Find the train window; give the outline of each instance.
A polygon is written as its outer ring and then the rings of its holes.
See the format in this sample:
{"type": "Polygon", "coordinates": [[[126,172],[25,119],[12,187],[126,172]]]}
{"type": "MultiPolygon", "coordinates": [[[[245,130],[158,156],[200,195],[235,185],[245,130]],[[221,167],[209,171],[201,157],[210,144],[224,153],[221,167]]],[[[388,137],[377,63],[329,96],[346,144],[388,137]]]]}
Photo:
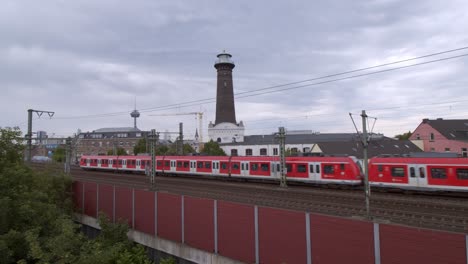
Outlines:
{"type": "Polygon", "coordinates": [[[181,161],[177,161],[177,167],[180,168],[182,167],[182,162],[181,161]]]}
{"type": "Polygon", "coordinates": [[[310,173],[314,173],[314,165],[309,165],[309,171],[310,173]]]}
{"type": "Polygon", "coordinates": [[[420,178],[425,178],[425,171],[423,167],[420,167],[419,170],[420,178]]]}
{"type": "Polygon", "coordinates": [[[239,169],[239,164],[235,163],[232,164],[232,169],[237,170],[239,169]]]}
{"type": "Polygon", "coordinates": [[[334,174],[334,166],[332,165],[324,165],[324,173],[327,174],[334,174]]]}
{"type": "Polygon", "coordinates": [[[221,163],[221,168],[223,169],[227,169],[227,163],[221,163]]]}
{"type": "Polygon", "coordinates": [[[405,172],[403,167],[392,167],[391,170],[391,175],[394,177],[403,177],[405,176],[405,172]]]}
{"type": "Polygon", "coordinates": [[[206,169],[210,169],[211,167],[211,162],[205,162],[205,167],[206,169]]]}
{"type": "Polygon", "coordinates": [[[287,170],[287,172],[292,172],[292,164],[286,164],[287,170]]]}
{"type": "Polygon", "coordinates": [[[264,171],[269,171],[269,164],[265,163],[262,163],[261,166],[261,170],[264,171]]]}
{"type": "Polygon", "coordinates": [[[245,170],[249,170],[249,164],[247,162],[245,165],[245,170]]]}
{"type": "Polygon", "coordinates": [[[345,164],[340,164],[340,170],[343,171],[345,170],[345,164]]]}
{"type": "Polygon", "coordinates": [[[188,168],[189,167],[189,163],[190,162],[187,161],[183,162],[183,166],[184,168],[188,168]]]}
{"type": "Polygon", "coordinates": [[[122,165],[122,160],[118,160],[118,165],[122,165]]]}
{"type": "Polygon", "coordinates": [[[410,167],[410,177],[414,178],[415,176],[416,178],[415,169],[414,167],[410,167]]]}
{"type": "Polygon", "coordinates": [[[277,164],[277,171],[280,172],[280,164],[277,164]]]}
{"type": "Polygon", "coordinates": [[[300,164],[297,166],[297,172],[301,172],[302,173],[307,171],[307,169],[306,165],[300,164]]]}
{"type": "Polygon", "coordinates": [[[316,173],[320,173],[320,165],[316,165],[316,173]]]}
{"type": "Polygon", "coordinates": [[[431,168],[431,178],[436,179],[446,179],[447,177],[447,172],[445,168],[431,168]]]}
{"type": "Polygon", "coordinates": [[[468,180],[468,169],[457,168],[456,170],[457,178],[457,179],[464,180],[468,180]]]}
{"type": "Polygon", "coordinates": [[[169,167],[170,165],[170,161],[165,161],[164,164],[165,167],[169,167]]]}
{"type": "Polygon", "coordinates": [[[197,168],[203,168],[203,162],[197,162],[197,168]]]}
{"type": "Polygon", "coordinates": [[[381,172],[383,171],[383,165],[378,165],[378,171],[381,172]]]}
{"type": "Polygon", "coordinates": [[[251,163],[251,170],[253,171],[257,171],[258,169],[258,164],[257,163],[253,163],[252,165],[251,163]]]}
{"type": "Polygon", "coordinates": [[[162,161],[157,161],[157,166],[162,166],[162,161]]]}

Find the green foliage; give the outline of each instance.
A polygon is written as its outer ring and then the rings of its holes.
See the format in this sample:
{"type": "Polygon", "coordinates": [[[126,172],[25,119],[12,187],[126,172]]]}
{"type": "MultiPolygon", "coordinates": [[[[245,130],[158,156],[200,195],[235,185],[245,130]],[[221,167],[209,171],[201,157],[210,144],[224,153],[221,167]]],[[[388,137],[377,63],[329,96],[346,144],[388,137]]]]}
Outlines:
{"type": "Polygon", "coordinates": [[[133,244],[128,240],[126,234],[129,227],[124,224],[112,224],[107,220],[101,218],[102,233],[96,240],[87,240],[79,230],[79,226],[72,221],[71,179],[63,175],[58,175],[43,173],[36,173],[21,163],[22,159],[20,144],[17,140],[18,132],[2,129],[1,145],[0,194],[0,263],[133,263],[147,264],[151,263],[147,258],[144,248],[133,244]]]}
{"type": "Polygon", "coordinates": [[[0,173],[5,166],[9,166],[22,163],[24,146],[23,147],[21,136],[21,132],[18,127],[12,128],[6,127],[8,128],[0,128],[0,173]]]}
{"type": "Polygon", "coordinates": [[[160,263],[158,264],[176,264],[176,262],[174,258],[171,257],[166,259],[161,259],[160,263]]]}
{"type": "Polygon", "coordinates": [[[149,150],[146,149],[146,138],[143,138],[139,140],[138,141],[134,148],[134,155],[137,155],[139,153],[149,153],[149,150]]]}
{"type": "Polygon", "coordinates": [[[218,143],[213,141],[214,140],[210,140],[210,142],[205,143],[202,153],[213,156],[226,156],[226,154],[222,148],[221,149],[218,143]]]}
{"type": "MultiPolygon", "coordinates": [[[[116,150],[116,155],[120,156],[123,155],[127,155],[127,153],[125,149],[121,147],[117,147],[116,150]]],[[[115,150],[111,149],[107,151],[107,155],[114,155],[114,151],[115,150]]]]}
{"type": "Polygon", "coordinates": [[[412,135],[411,131],[409,131],[406,133],[395,135],[395,139],[396,138],[399,140],[408,140],[411,136],[412,135]]]}
{"type": "Polygon", "coordinates": [[[54,150],[52,158],[54,161],[62,163],[66,161],[66,149],[64,148],[59,147],[54,150]]]}

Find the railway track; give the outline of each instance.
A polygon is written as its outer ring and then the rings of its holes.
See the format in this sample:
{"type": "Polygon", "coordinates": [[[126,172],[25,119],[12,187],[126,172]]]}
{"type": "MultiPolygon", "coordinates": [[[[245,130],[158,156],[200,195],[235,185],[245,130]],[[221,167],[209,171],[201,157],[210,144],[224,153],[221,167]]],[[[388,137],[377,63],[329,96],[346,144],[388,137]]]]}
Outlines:
{"type": "MultiPolygon", "coordinates": [[[[172,177],[156,177],[155,190],[177,194],[197,197],[215,199],[255,205],[316,213],[362,219],[367,219],[364,196],[362,191],[354,190],[329,189],[314,187],[307,188],[302,186],[296,187],[281,188],[277,185],[267,184],[234,182],[204,179],[172,177]]],[[[405,193],[393,193],[373,192],[371,197],[370,216],[375,222],[392,223],[441,230],[468,233],[468,199],[455,197],[403,194],[405,193]]],[[[150,189],[149,177],[143,175],[105,172],[84,171],[77,167],[72,167],[71,172],[74,179],[79,180],[96,182],[100,184],[112,184],[140,189],[150,189]]]]}

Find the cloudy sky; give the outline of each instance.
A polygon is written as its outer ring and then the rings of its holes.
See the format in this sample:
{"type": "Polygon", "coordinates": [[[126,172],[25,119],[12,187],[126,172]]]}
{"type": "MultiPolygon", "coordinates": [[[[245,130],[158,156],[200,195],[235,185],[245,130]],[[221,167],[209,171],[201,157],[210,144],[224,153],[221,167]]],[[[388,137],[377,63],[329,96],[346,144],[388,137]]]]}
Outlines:
{"type": "Polygon", "coordinates": [[[177,1],[141,0],[131,1],[3,0],[0,10],[0,97],[1,127],[18,126],[25,132],[27,125],[27,109],[47,110],[56,112],[53,118],[34,116],[33,131],[43,130],[54,136],[70,136],[78,130],[89,131],[105,127],[133,127],[130,113],[136,104],[141,113],[137,126],[143,130],[178,131],[178,122],[183,122],[187,137],[192,137],[198,124],[194,115],[151,116],[164,113],[203,112],[204,134],[206,138],[208,122],[215,120],[216,71],[213,65],[217,54],[225,50],[232,54],[236,66],[233,73],[237,121],[243,120],[248,134],[275,133],[280,125],[292,130],[310,130],[322,132],[354,132],[354,127],[348,113],[354,113],[360,127],[360,110],[366,110],[369,116],[378,118],[373,131],[390,136],[415,129],[423,118],[468,119],[468,55],[468,34],[468,1],[406,0],[308,1],[177,1]],[[322,79],[317,78],[455,49],[459,50],[425,58],[322,79]],[[425,64],[373,74],[374,72],[421,63],[425,64]],[[455,56],[459,58],[433,62],[455,56]]]}

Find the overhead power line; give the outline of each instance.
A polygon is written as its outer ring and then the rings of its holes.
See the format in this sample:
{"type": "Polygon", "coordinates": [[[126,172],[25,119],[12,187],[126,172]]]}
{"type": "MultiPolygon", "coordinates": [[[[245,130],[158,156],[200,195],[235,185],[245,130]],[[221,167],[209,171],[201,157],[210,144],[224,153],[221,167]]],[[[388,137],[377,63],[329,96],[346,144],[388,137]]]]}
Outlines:
{"type": "MultiPolygon", "coordinates": [[[[407,59],[392,62],[373,66],[356,69],[309,79],[277,85],[267,87],[239,93],[235,93],[235,98],[237,99],[267,94],[306,87],[352,79],[387,72],[433,63],[450,60],[462,57],[468,56],[468,54],[464,54],[437,59],[388,69],[338,78],[324,81],[289,87],[288,86],[324,79],[335,77],[368,70],[402,63],[421,59],[468,49],[468,45],[460,48],[448,50],[407,59]]],[[[161,106],[138,109],[141,112],[150,112],[174,109],[215,102],[216,98],[208,98],[189,101],[161,106]]],[[[123,112],[104,113],[78,116],[56,117],[56,119],[70,119],[93,118],[116,116],[126,114],[128,114],[128,111],[123,112]]]]}

